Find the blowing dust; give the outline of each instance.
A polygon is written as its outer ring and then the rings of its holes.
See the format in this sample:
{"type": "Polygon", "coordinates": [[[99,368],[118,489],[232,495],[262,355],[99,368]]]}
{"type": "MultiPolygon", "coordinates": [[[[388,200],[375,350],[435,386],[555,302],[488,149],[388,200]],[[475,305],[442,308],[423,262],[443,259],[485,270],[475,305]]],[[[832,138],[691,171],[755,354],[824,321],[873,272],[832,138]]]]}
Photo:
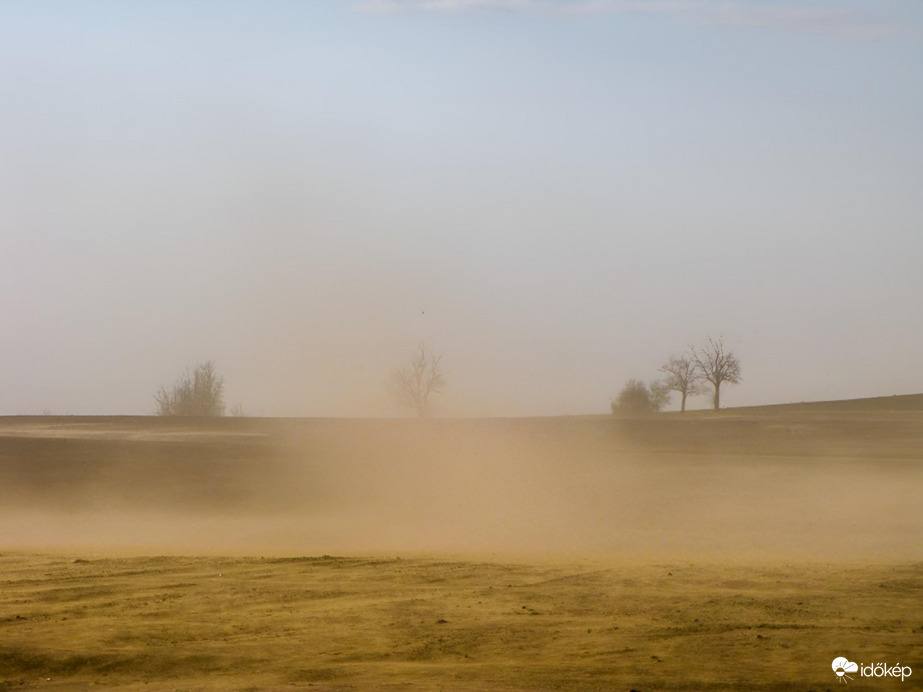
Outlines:
{"type": "Polygon", "coordinates": [[[227,420],[183,422],[146,418],[6,419],[0,423],[0,522],[4,547],[127,553],[292,555],[315,554],[455,554],[556,555],[864,559],[919,558],[923,519],[917,505],[923,474],[919,466],[920,428],[917,420],[840,420],[817,416],[790,420],[700,416],[691,419],[619,420],[607,417],[459,420],[227,420]]]}

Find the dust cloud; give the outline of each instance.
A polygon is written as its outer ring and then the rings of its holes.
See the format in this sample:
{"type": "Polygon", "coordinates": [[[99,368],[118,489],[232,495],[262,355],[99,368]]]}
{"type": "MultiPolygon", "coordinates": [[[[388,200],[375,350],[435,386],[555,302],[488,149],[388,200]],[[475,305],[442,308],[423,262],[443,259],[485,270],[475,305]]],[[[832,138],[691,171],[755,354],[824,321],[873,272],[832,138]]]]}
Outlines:
{"type": "Polygon", "coordinates": [[[5,548],[177,554],[382,554],[555,555],[863,559],[919,558],[923,518],[917,506],[923,475],[918,460],[923,441],[920,413],[907,412],[888,416],[803,414],[788,416],[666,416],[628,421],[605,417],[451,420],[222,419],[189,422],[152,418],[9,418],[0,420],[0,528],[5,548]]]}

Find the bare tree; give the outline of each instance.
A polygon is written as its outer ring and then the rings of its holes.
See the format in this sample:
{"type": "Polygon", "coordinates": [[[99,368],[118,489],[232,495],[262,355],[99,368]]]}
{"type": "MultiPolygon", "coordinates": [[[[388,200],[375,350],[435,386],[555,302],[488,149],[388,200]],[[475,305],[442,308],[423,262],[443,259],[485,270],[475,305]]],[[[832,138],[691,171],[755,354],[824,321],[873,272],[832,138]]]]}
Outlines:
{"type": "Polygon", "coordinates": [[[162,387],[155,396],[158,416],[206,416],[215,417],[224,415],[225,407],[223,396],[223,379],[217,372],[213,363],[209,361],[204,364],[197,366],[191,374],[188,370],[169,390],[162,387]]]}
{"type": "Polygon", "coordinates": [[[720,408],[720,387],[725,382],[736,384],[742,381],[740,363],[733,351],[725,351],[721,337],[716,341],[709,337],[708,346],[700,350],[692,348],[692,356],[697,370],[704,379],[711,383],[714,389],[713,404],[716,411],[720,408]]]}
{"type": "Polygon", "coordinates": [[[702,375],[693,357],[685,355],[679,358],[671,356],[668,362],[661,367],[660,371],[666,374],[664,381],[669,390],[678,392],[681,396],[681,411],[685,411],[687,397],[706,393],[705,388],[702,383],[702,375]]]}
{"type": "Polygon", "coordinates": [[[392,373],[392,393],[398,403],[403,406],[414,409],[419,417],[425,417],[429,413],[430,396],[435,393],[440,393],[445,385],[445,373],[441,366],[442,354],[438,355],[429,352],[424,342],[420,342],[417,356],[406,366],[395,369],[392,373]]]}

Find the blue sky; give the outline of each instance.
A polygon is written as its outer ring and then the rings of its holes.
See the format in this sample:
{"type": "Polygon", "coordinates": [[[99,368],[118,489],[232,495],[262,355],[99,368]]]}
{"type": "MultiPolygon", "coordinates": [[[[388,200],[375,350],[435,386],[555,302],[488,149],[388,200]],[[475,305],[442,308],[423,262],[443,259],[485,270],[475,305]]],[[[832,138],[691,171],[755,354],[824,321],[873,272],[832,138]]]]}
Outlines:
{"type": "Polygon", "coordinates": [[[745,382],[722,393],[727,406],[921,391],[923,240],[923,6],[915,2],[747,2],[699,0],[426,0],[312,1],[300,2],[0,2],[0,314],[7,329],[0,345],[0,413],[149,413],[155,390],[195,363],[212,358],[226,378],[228,402],[258,415],[393,415],[384,382],[423,339],[443,353],[452,376],[439,408],[444,415],[532,415],[602,412],[627,378],[653,379],[667,357],[719,334],[741,357],[745,382]]]}

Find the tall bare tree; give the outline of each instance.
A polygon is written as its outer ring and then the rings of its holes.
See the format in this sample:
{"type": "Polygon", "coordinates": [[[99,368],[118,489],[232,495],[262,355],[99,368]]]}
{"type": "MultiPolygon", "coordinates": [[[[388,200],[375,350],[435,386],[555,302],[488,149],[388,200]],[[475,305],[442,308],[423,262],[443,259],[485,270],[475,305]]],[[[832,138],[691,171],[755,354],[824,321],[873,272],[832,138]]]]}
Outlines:
{"type": "Polygon", "coordinates": [[[392,373],[392,393],[398,404],[415,410],[420,417],[424,417],[429,413],[430,398],[432,394],[441,392],[446,383],[444,371],[441,366],[442,354],[437,356],[429,351],[424,342],[420,342],[418,353],[408,365],[395,369],[392,373]]]}
{"type": "Polygon", "coordinates": [[[661,367],[660,371],[666,374],[664,381],[669,390],[678,392],[681,396],[681,411],[685,411],[687,397],[706,393],[706,390],[702,383],[702,376],[693,358],[689,354],[679,357],[671,356],[666,364],[661,367]]]}
{"type": "Polygon", "coordinates": [[[155,396],[158,416],[223,416],[225,411],[223,396],[223,378],[219,375],[213,363],[209,361],[196,367],[192,373],[187,370],[171,389],[161,388],[155,396]]]}
{"type": "Polygon", "coordinates": [[[733,351],[725,351],[721,337],[716,341],[710,337],[708,344],[703,350],[692,348],[692,357],[698,371],[704,379],[711,383],[714,389],[713,403],[714,410],[718,411],[720,404],[720,388],[723,383],[737,384],[742,381],[740,363],[733,351]]]}

